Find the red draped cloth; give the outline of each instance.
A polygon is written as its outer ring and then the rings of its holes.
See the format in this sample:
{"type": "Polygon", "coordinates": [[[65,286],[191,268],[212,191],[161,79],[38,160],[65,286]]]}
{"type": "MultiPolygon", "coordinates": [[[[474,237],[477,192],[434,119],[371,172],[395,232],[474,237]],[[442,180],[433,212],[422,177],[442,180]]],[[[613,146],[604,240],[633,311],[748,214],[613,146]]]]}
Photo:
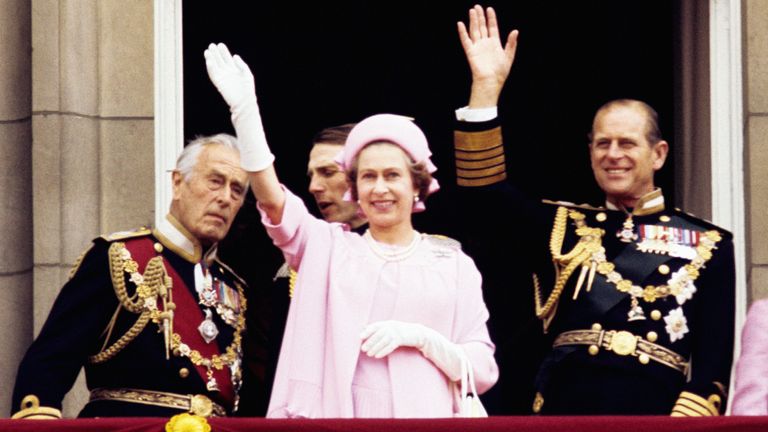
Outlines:
{"type": "MultiPolygon", "coordinates": [[[[734,417],[690,418],[610,416],[586,417],[494,417],[482,419],[416,419],[412,420],[336,419],[309,420],[287,419],[276,420],[257,418],[214,418],[208,420],[213,432],[418,432],[585,432],[589,431],[644,432],[710,432],[714,431],[761,432],[768,431],[768,417],[734,417]]],[[[168,418],[102,418],[98,419],[33,420],[0,420],[0,431],[69,432],[164,432],[168,418]]]]}

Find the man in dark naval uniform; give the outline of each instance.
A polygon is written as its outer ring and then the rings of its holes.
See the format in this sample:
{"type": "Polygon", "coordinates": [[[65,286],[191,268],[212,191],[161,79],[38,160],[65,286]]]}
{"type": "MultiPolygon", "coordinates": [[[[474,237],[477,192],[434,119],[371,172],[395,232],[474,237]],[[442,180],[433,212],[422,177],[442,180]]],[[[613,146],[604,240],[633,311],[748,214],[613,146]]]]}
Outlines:
{"type": "MultiPolygon", "coordinates": [[[[494,110],[514,59],[517,32],[513,32],[502,47],[494,13],[477,7],[470,13],[469,32],[461,23],[458,31],[474,77],[469,106],[457,111],[458,124],[455,138],[457,181],[478,220],[469,223],[483,228],[474,234],[494,237],[483,244],[491,250],[517,243],[529,253],[521,263],[532,270],[534,310],[548,341],[535,381],[534,413],[558,415],[603,414],[697,416],[719,415],[725,412],[732,358],[734,315],[734,259],[731,233],[667,205],[661,190],[654,186],[654,174],[665,162],[669,145],[661,138],[654,109],[637,100],[612,100],[599,109],[594,118],[589,148],[592,171],[607,200],[603,206],[576,205],[563,202],[527,200],[517,188],[507,183],[500,122],[494,110]]],[[[529,347],[517,346],[521,353],[529,347]]]]}
{"type": "Polygon", "coordinates": [[[80,413],[80,417],[111,416],[169,416],[184,412],[205,416],[227,416],[237,411],[239,390],[242,380],[242,356],[241,341],[245,328],[245,284],[216,256],[217,242],[224,237],[242,204],[247,188],[247,174],[240,166],[240,155],[235,137],[223,134],[196,139],[184,149],[172,174],[173,196],[169,214],[156,228],[114,234],[98,238],[78,262],[58,296],[43,328],[20,364],[13,396],[14,418],[61,418],[62,399],[71,388],[82,366],[85,370],[90,399],[80,413]]]}

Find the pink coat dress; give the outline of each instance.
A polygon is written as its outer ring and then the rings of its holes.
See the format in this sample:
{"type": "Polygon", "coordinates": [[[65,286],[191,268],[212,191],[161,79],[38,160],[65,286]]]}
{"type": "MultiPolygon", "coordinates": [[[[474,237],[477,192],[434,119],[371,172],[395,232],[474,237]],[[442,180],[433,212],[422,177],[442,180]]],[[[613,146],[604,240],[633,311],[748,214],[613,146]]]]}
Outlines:
{"type": "Polygon", "coordinates": [[[486,327],[488,313],[482,297],[480,275],[472,260],[462,252],[454,241],[424,235],[411,254],[401,260],[389,261],[376,254],[364,237],[348,231],[344,225],[328,223],[312,216],[298,197],[288,191],[281,224],[274,225],[262,210],[262,221],[274,243],[283,251],[288,264],[298,271],[267,417],[336,418],[390,416],[399,418],[452,417],[455,411],[453,387],[444,373],[416,349],[400,347],[383,360],[371,362],[361,350],[361,333],[367,324],[383,319],[420,323],[437,331],[453,342],[461,345],[471,361],[479,393],[489,389],[498,379],[498,370],[493,356],[494,348],[486,327]],[[359,393],[352,388],[369,380],[388,376],[390,381],[374,386],[392,400],[377,414],[370,392],[359,393]]]}
{"type": "Polygon", "coordinates": [[[741,353],[736,365],[734,400],[731,409],[732,415],[768,415],[768,298],[754,302],[749,310],[745,324],[742,331],[741,353]]]}

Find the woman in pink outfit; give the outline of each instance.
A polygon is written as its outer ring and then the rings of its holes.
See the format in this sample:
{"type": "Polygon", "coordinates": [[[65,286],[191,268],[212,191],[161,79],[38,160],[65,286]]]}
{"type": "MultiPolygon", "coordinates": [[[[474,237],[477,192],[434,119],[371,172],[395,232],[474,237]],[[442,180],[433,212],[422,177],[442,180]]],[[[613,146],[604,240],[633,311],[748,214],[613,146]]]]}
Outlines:
{"type": "Polygon", "coordinates": [[[250,69],[238,56],[232,56],[224,45],[210,45],[205,54],[209,76],[231,108],[233,123],[242,146],[241,164],[248,171],[263,223],[275,244],[282,250],[289,265],[298,272],[268,412],[268,417],[400,417],[453,417],[455,410],[455,384],[461,377],[463,360],[469,360],[480,394],[491,387],[499,377],[486,324],[488,313],[482,298],[480,274],[471,259],[462,252],[458,243],[450,239],[418,233],[412,228],[411,213],[424,209],[423,200],[439,187],[431,175],[435,170],[425,136],[413,122],[403,117],[387,114],[372,116],[360,122],[351,132],[338,162],[348,174],[353,198],[369,221],[369,230],[362,236],[349,231],[346,225],[325,222],[312,216],[299,198],[280,185],[272,165],[274,159],[264,137],[250,69]]]}
{"type": "Polygon", "coordinates": [[[731,409],[732,415],[768,415],[768,298],[753,303],[749,311],[742,332],[741,353],[736,365],[734,400],[731,409]]]}

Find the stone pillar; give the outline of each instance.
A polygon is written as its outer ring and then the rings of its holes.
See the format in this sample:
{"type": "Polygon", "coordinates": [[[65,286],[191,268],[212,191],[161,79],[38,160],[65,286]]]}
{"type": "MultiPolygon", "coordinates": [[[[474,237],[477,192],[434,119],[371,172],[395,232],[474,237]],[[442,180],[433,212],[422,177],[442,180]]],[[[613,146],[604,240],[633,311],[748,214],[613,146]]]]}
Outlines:
{"type": "Polygon", "coordinates": [[[0,252],[0,338],[3,342],[3,349],[0,353],[0,379],[4,391],[0,393],[0,416],[6,416],[10,409],[11,390],[15,380],[16,368],[32,337],[32,216],[31,159],[32,147],[31,124],[31,9],[29,0],[0,0],[0,40],[3,44],[4,57],[0,64],[0,152],[0,236],[4,244],[0,252]]]}
{"type": "Polygon", "coordinates": [[[744,35],[746,65],[745,82],[745,119],[746,125],[745,160],[748,182],[746,190],[748,225],[747,229],[748,255],[748,269],[750,293],[750,300],[768,297],[768,244],[765,240],[768,236],[768,176],[766,170],[768,163],[768,2],[760,0],[746,0],[744,9],[745,17],[744,35]]]}
{"type": "MultiPolygon", "coordinates": [[[[153,12],[151,0],[32,0],[32,43],[34,48],[32,62],[32,128],[33,138],[32,179],[34,215],[34,333],[39,331],[61,286],[66,282],[71,266],[98,235],[150,223],[154,218],[153,67],[153,12]]],[[[75,389],[65,400],[64,416],[74,417],[88,398],[81,377],[75,389]]]]}

